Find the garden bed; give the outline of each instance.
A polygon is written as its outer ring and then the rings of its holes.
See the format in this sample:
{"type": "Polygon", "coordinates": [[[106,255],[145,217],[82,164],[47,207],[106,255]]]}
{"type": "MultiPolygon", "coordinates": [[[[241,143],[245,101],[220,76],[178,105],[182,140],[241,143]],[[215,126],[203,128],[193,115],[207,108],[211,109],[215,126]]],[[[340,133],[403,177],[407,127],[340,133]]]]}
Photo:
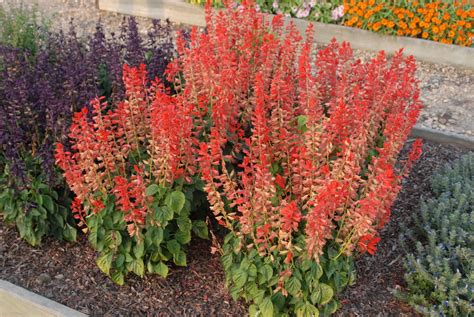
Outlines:
{"type": "MultiPolygon", "coordinates": [[[[474,48],[443,44],[427,40],[400,36],[388,36],[360,29],[339,25],[311,22],[303,19],[287,18],[287,22],[292,21],[303,34],[310,23],[314,24],[317,31],[315,35],[315,41],[319,43],[328,43],[333,37],[340,41],[349,41],[354,48],[373,51],[384,51],[391,54],[403,48],[405,53],[414,56],[418,59],[434,63],[441,63],[474,69],[474,59],[472,59],[474,48]]],[[[152,18],[169,19],[174,22],[201,26],[205,25],[204,11],[201,7],[181,1],[171,0],[160,0],[151,2],[142,0],[137,0],[132,2],[125,0],[98,0],[99,9],[125,14],[152,18]]]]}
{"type": "MultiPolygon", "coordinates": [[[[244,304],[233,302],[224,286],[224,275],[217,255],[210,255],[210,244],[203,240],[194,239],[189,249],[188,268],[172,268],[166,280],[154,275],[147,275],[142,279],[131,275],[125,286],[117,286],[97,268],[95,261],[95,253],[90,247],[85,236],[80,236],[77,244],[69,244],[47,238],[39,248],[33,248],[18,238],[15,228],[8,228],[0,221],[0,273],[0,278],[38,293],[87,314],[100,315],[158,314],[162,316],[190,316],[200,315],[223,316],[244,316],[247,310],[244,304]]],[[[340,295],[343,305],[338,314],[342,316],[413,315],[413,311],[394,297],[390,289],[403,288],[403,251],[398,242],[401,223],[410,225],[412,214],[419,211],[420,197],[430,195],[429,180],[435,170],[460,157],[466,150],[458,147],[427,143],[423,147],[423,155],[414,168],[409,178],[404,181],[403,188],[393,209],[391,221],[382,231],[377,253],[373,257],[367,256],[359,258],[356,262],[358,276],[355,284],[340,295]]]]}

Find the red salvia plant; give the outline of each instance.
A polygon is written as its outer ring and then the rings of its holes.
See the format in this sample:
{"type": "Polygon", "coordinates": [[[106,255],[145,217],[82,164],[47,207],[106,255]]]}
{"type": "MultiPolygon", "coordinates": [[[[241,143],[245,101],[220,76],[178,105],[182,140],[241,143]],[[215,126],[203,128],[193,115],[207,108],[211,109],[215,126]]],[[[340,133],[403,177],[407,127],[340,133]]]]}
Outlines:
{"type": "Polygon", "coordinates": [[[309,27],[304,41],[292,23],[285,27],[280,15],[268,22],[264,15],[256,11],[253,1],[243,1],[243,8],[236,10],[232,8],[213,14],[208,7],[206,33],[192,30],[190,43],[178,40],[178,57],[167,71],[171,79],[177,77],[176,83],[185,83],[179,91],[193,107],[198,118],[198,131],[203,140],[199,152],[200,167],[211,209],[220,223],[231,231],[224,243],[222,259],[232,295],[236,298],[240,296],[252,303],[249,311],[267,316],[282,313],[313,315],[318,313],[329,314],[339,307],[332,295],[353,280],[352,256],[354,251],[374,253],[379,240],[378,231],[389,219],[391,207],[400,189],[401,180],[421,153],[421,142],[415,141],[407,160],[396,167],[398,155],[418,117],[421,107],[415,72],[415,60],[399,52],[388,62],[384,53],[365,63],[355,59],[349,44],[332,42],[314,55],[313,42],[313,28],[309,27]]]}
{"type": "Polygon", "coordinates": [[[100,253],[97,263],[101,270],[110,275],[115,282],[122,284],[129,270],[142,277],[146,266],[149,272],[166,276],[168,271],[165,261],[172,259],[176,265],[186,265],[184,246],[190,242],[192,228],[201,237],[208,236],[205,222],[189,220],[196,170],[196,142],[193,136],[192,112],[180,96],[170,97],[158,81],[148,85],[145,65],[131,68],[125,64],[123,79],[126,88],[125,99],[114,107],[99,99],[91,101],[92,117],[86,108],[74,114],[69,136],[71,147],[69,152],[61,143],[56,146],[56,163],[64,172],[64,178],[76,196],[73,205],[73,213],[89,236],[89,240],[100,253]]]}

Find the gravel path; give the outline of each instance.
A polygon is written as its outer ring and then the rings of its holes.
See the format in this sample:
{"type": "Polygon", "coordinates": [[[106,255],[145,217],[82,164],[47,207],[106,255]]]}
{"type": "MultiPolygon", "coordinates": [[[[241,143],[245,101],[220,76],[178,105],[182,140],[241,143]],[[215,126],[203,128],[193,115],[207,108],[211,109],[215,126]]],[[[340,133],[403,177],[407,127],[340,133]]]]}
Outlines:
{"type": "MultiPolygon", "coordinates": [[[[422,99],[426,105],[418,122],[421,126],[448,131],[474,137],[474,69],[462,69],[451,66],[434,64],[423,62],[418,62],[418,76],[422,93],[422,99]]],[[[67,24],[72,17],[79,26],[78,31],[79,35],[88,35],[94,31],[96,22],[100,19],[106,25],[108,30],[117,30],[123,18],[122,14],[100,11],[95,7],[95,0],[29,0],[33,3],[37,3],[40,10],[52,17],[56,27],[67,28],[67,24]]],[[[145,34],[151,24],[150,19],[144,18],[138,18],[141,33],[145,34]]],[[[356,51],[356,55],[363,59],[371,58],[376,53],[364,51],[356,51]]]]}

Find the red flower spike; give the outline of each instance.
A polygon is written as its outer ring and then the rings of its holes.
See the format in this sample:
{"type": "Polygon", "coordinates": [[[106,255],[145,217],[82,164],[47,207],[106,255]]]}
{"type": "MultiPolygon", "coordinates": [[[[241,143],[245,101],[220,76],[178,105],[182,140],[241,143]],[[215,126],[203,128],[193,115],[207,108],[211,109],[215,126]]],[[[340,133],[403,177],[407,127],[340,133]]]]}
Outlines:
{"type": "Polygon", "coordinates": [[[91,101],[91,113],[85,108],[74,114],[69,135],[71,151],[66,151],[63,145],[57,143],[55,156],[57,164],[63,171],[64,178],[76,196],[73,205],[74,216],[85,224],[84,218],[93,213],[100,213],[104,209],[107,196],[115,195],[115,209],[123,212],[130,236],[139,235],[150,210],[149,199],[145,194],[147,186],[152,183],[172,187],[177,179],[182,178],[186,181],[192,181],[191,177],[197,172],[197,153],[194,147],[198,142],[196,138],[192,118],[192,108],[183,97],[166,95],[163,86],[158,82],[148,84],[145,66],[133,67],[123,65],[123,80],[126,88],[125,99],[116,106],[107,104],[103,99],[98,98],[91,101]],[[132,166],[128,160],[130,155],[136,156],[137,164],[132,166]]]}
{"type": "Polygon", "coordinates": [[[397,157],[420,113],[419,91],[415,77],[416,66],[412,57],[404,57],[400,51],[388,62],[384,52],[366,63],[354,59],[351,47],[346,43],[339,44],[334,40],[324,49],[317,52],[315,61],[312,49],[313,28],[308,28],[305,42],[291,24],[284,31],[282,17],[276,17],[268,23],[249,1],[239,10],[228,9],[213,15],[210,8],[206,9],[207,33],[200,33],[194,28],[188,45],[182,38],[178,40],[178,56],[169,69],[169,74],[183,76],[186,86],[178,86],[178,101],[190,106],[189,110],[195,117],[196,133],[205,139],[199,146],[199,165],[210,205],[219,222],[235,232],[262,255],[277,250],[288,256],[303,253],[318,259],[326,243],[336,235],[344,254],[349,254],[361,244],[368,253],[375,252],[378,237],[365,241],[367,236],[373,237],[389,218],[391,207],[400,189],[400,181],[420,155],[421,145],[417,140],[402,171],[394,169],[397,157]],[[303,234],[307,249],[296,252],[292,238],[303,234]],[[238,162],[238,172],[228,169],[230,162],[238,162]]]}

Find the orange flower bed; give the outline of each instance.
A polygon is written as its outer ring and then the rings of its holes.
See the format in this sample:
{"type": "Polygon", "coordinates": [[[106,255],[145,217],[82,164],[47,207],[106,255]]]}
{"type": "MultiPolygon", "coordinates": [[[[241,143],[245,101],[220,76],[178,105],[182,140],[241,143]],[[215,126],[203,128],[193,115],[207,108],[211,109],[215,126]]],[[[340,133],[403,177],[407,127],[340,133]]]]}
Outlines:
{"type": "Polygon", "coordinates": [[[464,46],[472,46],[474,35],[474,7],[465,1],[458,1],[450,3],[439,1],[434,1],[429,3],[425,3],[416,1],[390,1],[370,0],[366,1],[344,0],[345,12],[344,19],[344,25],[394,35],[421,38],[436,41],[447,44],[454,44],[464,46]]]}

